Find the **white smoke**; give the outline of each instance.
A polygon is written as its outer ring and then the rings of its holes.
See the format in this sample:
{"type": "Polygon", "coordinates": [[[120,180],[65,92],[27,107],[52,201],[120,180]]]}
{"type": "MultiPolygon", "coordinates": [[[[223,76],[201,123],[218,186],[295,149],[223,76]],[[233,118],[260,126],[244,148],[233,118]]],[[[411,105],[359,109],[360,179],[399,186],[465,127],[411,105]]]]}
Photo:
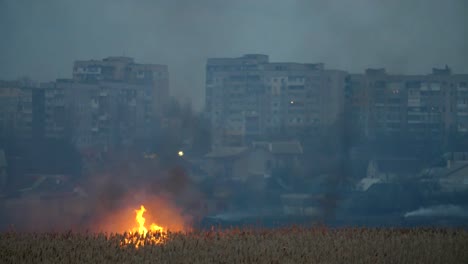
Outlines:
{"type": "Polygon", "coordinates": [[[412,217],[422,216],[423,217],[468,217],[468,211],[467,209],[460,206],[454,205],[448,204],[450,205],[439,205],[428,207],[421,208],[410,212],[405,213],[404,216],[405,218],[412,217]]]}

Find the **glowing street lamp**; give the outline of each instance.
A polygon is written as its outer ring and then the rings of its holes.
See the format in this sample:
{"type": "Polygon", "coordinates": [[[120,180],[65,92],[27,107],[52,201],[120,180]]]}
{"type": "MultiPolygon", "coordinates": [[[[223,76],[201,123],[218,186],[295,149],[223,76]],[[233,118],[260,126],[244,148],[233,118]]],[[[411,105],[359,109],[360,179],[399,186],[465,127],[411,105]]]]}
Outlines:
{"type": "Polygon", "coordinates": [[[185,154],[184,153],[183,151],[179,151],[178,154],[179,157],[181,157],[185,154]]]}

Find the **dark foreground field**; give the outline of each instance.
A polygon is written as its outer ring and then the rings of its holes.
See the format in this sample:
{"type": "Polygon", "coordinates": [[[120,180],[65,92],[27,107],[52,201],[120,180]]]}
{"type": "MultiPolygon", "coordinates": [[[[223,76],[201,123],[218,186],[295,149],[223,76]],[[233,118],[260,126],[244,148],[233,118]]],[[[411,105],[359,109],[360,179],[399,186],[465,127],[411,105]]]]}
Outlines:
{"type": "Polygon", "coordinates": [[[245,230],[235,229],[227,231],[217,231],[186,234],[169,234],[168,240],[162,245],[149,245],[136,248],[131,246],[121,247],[122,235],[60,234],[24,234],[4,233],[0,235],[0,263],[468,263],[468,234],[467,230],[429,229],[344,229],[333,230],[322,228],[285,228],[272,230],[245,230]]]}

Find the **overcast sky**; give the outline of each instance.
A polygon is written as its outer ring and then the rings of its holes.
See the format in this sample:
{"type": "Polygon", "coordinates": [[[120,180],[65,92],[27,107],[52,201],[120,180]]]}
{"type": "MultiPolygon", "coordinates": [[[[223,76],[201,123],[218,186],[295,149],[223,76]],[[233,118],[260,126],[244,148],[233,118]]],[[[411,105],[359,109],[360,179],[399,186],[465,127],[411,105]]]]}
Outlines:
{"type": "Polygon", "coordinates": [[[27,76],[42,81],[71,77],[73,61],[77,59],[99,59],[114,55],[124,55],[134,57],[138,62],[168,64],[170,69],[172,94],[190,96],[198,109],[203,104],[204,92],[204,66],[208,57],[236,57],[246,53],[261,53],[270,55],[270,61],[324,62],[326,67],[361,72],[367,67],[386,67],[388,71],[396,73],[428,73],[433,66],[450,65],[455,72],[468,73],[468,1],[462,0],[262,0],[46,0],[0,0],[0,79],[13,79],[19,76],[27,76]]]}

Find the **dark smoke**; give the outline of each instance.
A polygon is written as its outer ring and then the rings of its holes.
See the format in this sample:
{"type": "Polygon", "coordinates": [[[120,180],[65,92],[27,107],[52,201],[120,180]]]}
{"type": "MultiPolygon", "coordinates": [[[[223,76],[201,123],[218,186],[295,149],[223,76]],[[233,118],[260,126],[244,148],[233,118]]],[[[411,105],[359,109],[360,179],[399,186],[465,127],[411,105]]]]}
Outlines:
{"type": "Polygon", "coordinates": [[[24,1],[0,0],[0,30],[2,37],[0,44],[0,79],[12,79],[26,74],[35,79],[47,81],[71,76],[72,61],[79,59],[98,59],[113,55],[123,55],[135,57],[138,62],[168,64],[170,68],[171,88],[174,95],[189,96],[198,110],[204,105],[204,66],[208,57],[232,57],[247,53],[268,53],[274,61],[325,62],[329,67],[358,72],[368,67],[385,67],[392,73],[428,73],[433,66],[451,65],[455,72],[468,72],[468,65],[465,59],[468,54],[468,3],[463,0],[374,1],[370,0],[344,1],[320,1],[316,0],[280,1],[256,0],[225,1],[207,0],[198,1],[180,0],[137,1],[124,0],[82,1],[64,0],[24,1]]]}
{"type": "Polygon", "coordinates": [[[144,162],[130,159],[118,165],[111,163],[103,172],[93,174],[87,179],[80,181],[82,187],[86,193],[86,197],[68,197],[45,200],[36,197],[32,198],[23,197],[3,200],[1,209],[2,230],[11,228],[16,231],[32,231],[36,232],[73,230],[74,231],[111,231],[108,224],[114,222],[109,218],[118,214],[120,218],[124,217],[133,222],[133,210],[138,209],[141,203],[154,210],[150,213],[156,218],[170,218],[174,213],[183,218],[187,226],[191,226],[193,218],[199,218],[202,213],[192,206],[201,200],[203,196],[189,179],[184,169],[176,166],[165,169],[151,166],[144,162]],[[128,216],[122,214],[123,210],[128,211],[128,216]],[[159,209],[168,207],[170,211],[159,209]]]}

